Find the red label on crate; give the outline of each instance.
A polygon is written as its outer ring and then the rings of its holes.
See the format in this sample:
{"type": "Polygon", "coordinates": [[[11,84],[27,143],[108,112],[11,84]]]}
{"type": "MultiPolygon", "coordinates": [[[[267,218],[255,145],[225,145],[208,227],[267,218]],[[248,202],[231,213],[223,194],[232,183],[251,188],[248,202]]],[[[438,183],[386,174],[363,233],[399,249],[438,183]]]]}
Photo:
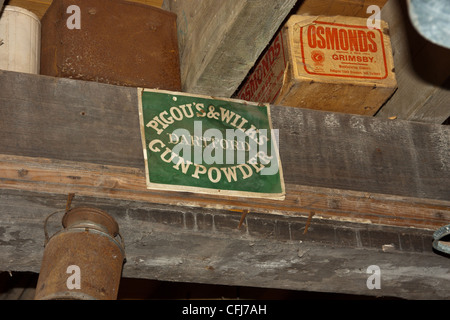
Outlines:
{"type": "Polygon", "coordinates": [[[388,76],[388,72],[382,30],[376,29],[370,29],[365,26],[349,25],[318,21],[316,20],[314,24],[300,27],[300,40],[302,59],[304,69],[308,74],[339,77],[344,77],[362,79],[384,79],[388,76]]]}
{"type": "Polygon", "coordinates": [[[256,66],[250,76],[246,81],[244,87],[238,92],[238,98],[243,100],[269,103],[273,102],[278,95],[281,89],[286,63],[285,52],[282,33],[280,31],[271,45],[256,66]]]}

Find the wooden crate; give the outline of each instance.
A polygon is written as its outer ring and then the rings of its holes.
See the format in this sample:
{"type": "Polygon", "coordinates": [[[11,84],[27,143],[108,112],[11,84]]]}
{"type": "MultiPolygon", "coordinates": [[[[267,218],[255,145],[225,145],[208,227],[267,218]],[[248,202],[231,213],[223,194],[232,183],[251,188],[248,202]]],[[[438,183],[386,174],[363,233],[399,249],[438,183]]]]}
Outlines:
{"type": "Polygon", "coordinates": [[[383,104],[394,92],[397,86],[387,23],[381,21],[381,29],[369,29],[366,25],[366,19],[361,18],[336,16],[332,17],[293,15],[274,39],[272,43],[241,87],[237,94],[240,99],[259,102],[268,102],[281,105],[355,114],[374,115],[383,104]]]}

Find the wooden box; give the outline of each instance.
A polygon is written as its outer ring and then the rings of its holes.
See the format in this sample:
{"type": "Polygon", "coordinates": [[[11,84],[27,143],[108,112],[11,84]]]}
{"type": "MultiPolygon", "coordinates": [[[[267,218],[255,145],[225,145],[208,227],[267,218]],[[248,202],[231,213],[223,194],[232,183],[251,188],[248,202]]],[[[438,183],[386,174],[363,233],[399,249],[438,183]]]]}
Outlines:
{"type": "Polygon", "coordinates": [[[273,104],[363,115],[374,115],[383,104],[396,90],[397,86],[387,23],[380,21],[381,29],[369,29],[366,25],[366,19],[361,18],[337,16],[331,17],[295,15],[288,20],[242,85],[237,94],[240,99],[257,102],[268,102],[273,104]]]}
{"type": "Polygon", "coordinates": [[[54,0],[42,19],[41,54],[41,74],[45,75],[100,82],[117,85],[164,89],[169,90],[181,90],[180,70],[176,24],[176,14],[154,7],[141,4],[118,0],[54,0]],[[80,24],[76,27],[77,18],[80,24]]]}

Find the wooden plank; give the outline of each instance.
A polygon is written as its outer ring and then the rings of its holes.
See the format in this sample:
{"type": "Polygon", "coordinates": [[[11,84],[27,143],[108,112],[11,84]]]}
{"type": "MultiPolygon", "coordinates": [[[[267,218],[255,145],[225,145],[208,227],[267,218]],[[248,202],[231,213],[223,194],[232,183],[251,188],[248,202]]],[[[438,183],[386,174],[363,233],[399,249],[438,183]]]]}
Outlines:
{"type": "Polygon", "coordinates": [[[402,119],[441,124],[450,116],[450,106],[447,98],[449,93],[450,65],[450,51],[426,40],[417,33],[410,21],[405,3],[401,1],[389,1],[381,12],[381,16],[390,26],[391,41],[394,52],[394,62],[398,85],[398,90],[393,96],[382,108],[376,117],[384,118],[395,117],[402,119]]]}
{"type": "Polygon", "coordinates": [[[1,148],[4,153],[99,163],[137,167],[143,166],[137,106],[137,89],[112,86],[105,86],[100,90],[106,90],[99,94],[99,84],[94,82],[76,81],[43,76],[30,76],[23,74],[0,71],[0,87],[10,92],[2,97],[1,120],[2,134],[5,134],[1,148]],[[7,124],[11,120],[15,123],[9,129],[7,124]],[[28,94],[22,90],[30,85],[28,94]],[[38,82],[30,83],[31,77],[38,82]],[[17,139],[23,139],[19,144],[17,139]],[[95,150],[100,151],[97,155],[95,150]]]}
{"type": "Polygon", "coordinates": [[[450,99],[450,76],[443,85],[443,89],[437,86],[434,91],[432,91],[427,100],[422,104],[420,108],[415,109],[410,115],[410,119],[420,121],[431,123],[439,123],[443,119],[443,123],[450,118],[445,118],[446,113],[445,109],[448,108],[449,103],[450,99]]]}
{"type": "MultiPolygon", "coordinates": [[[[96,83],[2,71],[0,77],[0,151],[3,155],[0,164],[0,270],[39,272],[43,251],[43,222],[46,216],[56,210],[64,210],[68,192],[75,192],[73,206],[88,205],[104,209],[118,221],[126,245],[127,261],[124,267],[124,276],[162,280],[388,296],[411,298],[440,298],[449,296],[447,258],[431,252],[431,234],[436,227],[449,223],[448,130],[445,126],[386,120],[285,107],[272,107],[273,125],[280,130],[280,152],[287,179],[287,196],[285,201],[279,202],[152,191],[146,190],[137,110],[136,89],[119,87],[96,83]],[[383,275],[381,291],[367,289],[367,267],[374,264],[380,267],[383,275]],[[249,211],[238,229],[244,209],[249,211]],[[308,217],[313,210],[315,214],[308,224],[308,217]],[[382,190],[384,194],[374,194],[375,189],[382,190]]],[[[60,222],[52,220],[49,230],[51,234],[60,229],[60,222]]]]}
{"type": "Polygon", "coordinates": [[[367,8],[371,5],[377,5],[380,9],[386,4],[387,0],[323,0],[319,1],[315,0],[304,0],[301,4],[295,14],[318,15],[334,16],[337,15],[359,17],[368,17],[372,14],[367,14],[367,8]]]}
{"type": "Polygon", "coordinates": [[[177,19],[180,56],[182,85],[185,92],[204,94],[221,97],[229,97],[233,94],[270,40],[297,0],[264,0],[226,1],[204,0],[200,2],[196,0],[177,1],[173,0],[165,0],[162,8],[164,8],[178,14],[178,21],[177,19]]]}
{"type": "MultiPolygon", "coordinates": [[[[4,4],[9,5],[16,6],[24,8],[34,13],[41,19],[45,13],[52,2],[52,0],[6,0],[4,4]]],[[[127,1],[139,3],[159,7],[161,7],[163,0],[127,0],[127,1]]]]}
{"type": "MultiPolygon", "coordinates": [[[[390,120],[296,108],[271,106],[273,128],[279,130],[279,142],[280,154],[286,184],[346,190],[449,201],[450,185],[449,173],[450,167],[450,128],[446,126],[415,123],[406,121],[390,120]]],[[[136,89],[81,81],[2,71],[0,75],[0,120],[0,154],[5,154],[111,165],[143,169],[142,145],[140,139],[136,89]]]]}
{"type": "MultiPolygon", "coordinates": [[[[237,228],[242,213],[208,209],[161,205],[150,205],[146,202],[96,198],[75,196],[71,206],[87,205],[102,208],[116,219],[125,242],[127,259],[123,269],[123,277],[143,278],[170,281],[245,286],[394,297],[413,299],[440,299],[449,297],[448,258],[431,252],[431,231],[409,229],[342,222],[313,219],[305,235],[306,217],[286,217],[251,213],[247,215],[241,229],[237,228]],[[370,275],[366,270],[371,265],[378,265],[381,271],[381,289],[368,290],[366,283],[370,275]]],[[[0,229],[0,270],[39,272],[44,248],[43,222],[47,215],[56,210],[64,210],[67,196],[59,194],[47,194],[24,191],[2,190],[0,194],[0,211],[3,215],[0,229]]],[[[51,235],[61,229],[62,211],[49,220],[48,230],[51,235]]]]}
{"type": "Polygon", "coordinates": [[[169,205],[198,208],[217,209],[241,212],[256,212],[291,217],[304,217],[314,212],[314,220],[319,219],[339,221],[350,221],[378,225],[386,225],[434,230],[450,222],[450,201],[443,201],[401,197],[340,190],[292,185],[287,185],[285,201],[265,199],[253,199],[200,194],[191,194],[183,192],[172,192],[146,189],[145,176],[142,169],[75,162],[50,159],[0,155],[0,189],[59,194],[75,193],[80,196],[115,199],[126,202],[131,201],[148,202],[149,207],[153,204],[169,205]]]}

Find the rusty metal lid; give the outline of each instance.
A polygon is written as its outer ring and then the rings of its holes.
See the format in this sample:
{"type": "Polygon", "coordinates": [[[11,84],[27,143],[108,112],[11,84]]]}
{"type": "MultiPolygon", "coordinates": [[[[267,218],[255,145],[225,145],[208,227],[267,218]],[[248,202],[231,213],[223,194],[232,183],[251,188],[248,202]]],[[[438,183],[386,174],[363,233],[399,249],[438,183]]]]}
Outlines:
{"type": "Polygon", "coordinates": [[[117,223],[109,214],[102,210],[96,208],[86,207],[78,207],[70,210],[66,212],[62,220],[63,228],[83,228],[94,229],[105,232],[109,234],[113,237],[117,236],[119,233],[119,227],[117,223]]]}

